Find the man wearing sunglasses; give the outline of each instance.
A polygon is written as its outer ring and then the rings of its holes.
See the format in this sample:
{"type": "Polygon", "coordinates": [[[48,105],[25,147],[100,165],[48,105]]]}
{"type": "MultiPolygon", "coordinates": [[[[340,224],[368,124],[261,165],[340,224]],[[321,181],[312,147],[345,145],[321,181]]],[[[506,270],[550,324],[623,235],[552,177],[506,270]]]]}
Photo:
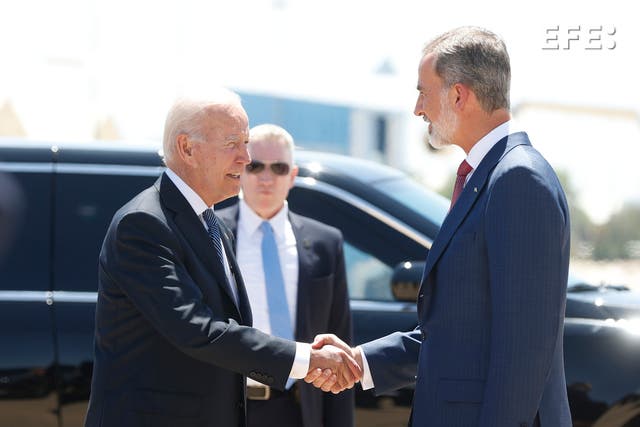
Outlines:
{"type": "MultiPolygon", "coordinates": [[[[317,333],[331,332],[348,341],[352,339],[351,315],[346,281],[342,234],[339,230],[289,211],[286,199],[298,171],[293,162],[293,138],[284,128],[267,124],[251,128],[248,147],[251,159],[240,178],[242,194],[238,204],[217,212],[219,216],[233,232],[236,237],[235,248],[239,267],[244,278],[253,314],[254,326],[268,333],[305,342],[312,341],[317,333]]],[[[248,426],[317,427],[328,426],[349,427],[353,425],[353,391],[336,395],[325,393],[302,381],[287,384],[286,391],[281,392],[249,380],[247,410],[248,426]]]]}

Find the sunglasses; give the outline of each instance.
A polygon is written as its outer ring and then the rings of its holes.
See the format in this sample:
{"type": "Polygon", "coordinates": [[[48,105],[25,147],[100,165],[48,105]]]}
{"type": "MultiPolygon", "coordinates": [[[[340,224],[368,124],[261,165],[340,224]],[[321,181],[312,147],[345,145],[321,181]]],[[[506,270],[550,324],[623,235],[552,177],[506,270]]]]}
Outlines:
{"type": "Polygon", "coordinates": [[[288,175],[290,168],[289,164],[282,162],[277,162],[269,164],[254,160],[247,164],[245,168],[248,173],[253,174],[257,174],[262,172],[265,168],[268,165],[271,170],[275,175],[281,176],[288,175]]]}

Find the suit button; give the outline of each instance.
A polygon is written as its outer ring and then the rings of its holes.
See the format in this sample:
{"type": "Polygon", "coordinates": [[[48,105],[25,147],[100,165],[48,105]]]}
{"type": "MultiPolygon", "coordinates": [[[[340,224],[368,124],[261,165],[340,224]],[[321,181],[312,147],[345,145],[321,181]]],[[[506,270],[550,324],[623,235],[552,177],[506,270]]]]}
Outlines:
{"type": "Polygon", "coordinates": [[[237,406],[238,406],[238,408],[242,410],[244,408],[244,404],[243,402],[239,402],[237,406]]]}

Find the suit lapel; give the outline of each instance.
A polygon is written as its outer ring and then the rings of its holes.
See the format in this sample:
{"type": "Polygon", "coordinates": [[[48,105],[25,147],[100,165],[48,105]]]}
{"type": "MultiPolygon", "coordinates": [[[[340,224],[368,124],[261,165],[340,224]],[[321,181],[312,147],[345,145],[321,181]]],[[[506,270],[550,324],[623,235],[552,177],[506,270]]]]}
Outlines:
{"type": "MultiPolygon", "coordinates": [[[[215,248],[204,226],[192,208],[182,194],[168,176],[164,172],[155,184],[159,191],[162,202],[168,209],[174,212],[174,222],[179,229],[186,238],[196,254],[213,275],[217,283],[222,287],[232,301],[236,301],[234,297],[229,284],[224,270],[224,266],[217,262],[215,255],[215,248]]],[[[225,240],[223,237],[223,244],[225,240]]]]}
{"type": "MultiPolygon", "coordinates": [[[[232,236],[237,236],[237,232],[239,216],[239,202],[233,205],[220,211],[218,217],[223,220],[223,221],[226,226],[230,231],[232,236]]],[[[237,247],[236,238],[231,239],[233,252],[236,253],[237,247]]]]}
{"type": "Polygon", "coordinates": [[[433,243],[426,260],[425,267],[421,283],[421,288],[420,293],[432,269],[448,245],[451,239],[471,209],[478,197],[482,192],[487,182],[491,172],[504,155],[516,146],[525,144],[531,145],[525,132],[514,133],[498,141],[486,155],[473,173],[470,179],[465,186],[457,201],[445,219],[436,238],[433,243]]]}
{"type": "Polygon", "coordinates": [[[312,247],[310,239],[304,236],[303,228],[304,226],[299,216],[289,211],[289,218],[296,240],[296,247],[298,254],[298,272],[296,312],[296,323],[294,333],[296,339],[301,339],[305,326],[310,324],[310,309],[312,302],[308,300],[310,293],[308,289],[309,283],[309,277],[308,273],[312,264],[312,247]]]}
{"type": "Polygon", "coordinates": [[[236,284],[238,296],[238,307],[242,318],[243,324],[252,326],[252,315],[248,295],[244,283],[235,255],[235,239],[231,231],[227,227],[223,221],[220,221],[221,235],[228,261],[230,265],[231,272],[234,277],[236,284]]]}

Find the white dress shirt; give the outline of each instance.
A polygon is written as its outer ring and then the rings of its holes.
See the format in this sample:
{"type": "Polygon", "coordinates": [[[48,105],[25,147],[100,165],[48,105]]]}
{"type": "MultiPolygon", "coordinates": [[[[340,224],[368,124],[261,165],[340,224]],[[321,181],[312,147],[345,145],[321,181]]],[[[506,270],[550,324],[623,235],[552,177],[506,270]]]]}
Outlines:
{"type": "MultiPolygon", "coordinates": [[[[510,120],[498,126],[483,137],[475,144],[469,152],[466,159],[469,164],[473,169],[467,176],[465,183],[469,181],[470,177],[493,146],[503,138],[511,134],[516,133],[514,120],[510,120]]],[[[362,390],[367,390],[375,387],[373,380],[365,354],[360,346],[363,362],[363,377],[361,381],[362,390]]]]}
{"type": "Polygon", "coordinates": [[[470,166],[474,169],[467,175],[465,183],[468,182],[473,173],[487,154],[495,144],[508,135],[518,132],[515,128],[515,123],[512,119],[495,128],[479,140],[471,149],[468,154],[466,159],[470,166]]]}
{"type": "MultiPolygon", "coordinates": [[[[202,217],[202,213],[210,207],[213,211],[213,206],[209,207],[193,189],[188,186],[175,172],[168,168],[164,171],[188,202],[196,214],[200,219],[206,230],[207,228],[206,223],[202,217]]],[[[311,349],[310,344],[302,343],[296,343],[296,352],[294,361],[289,377],[297,379],[304,378],[309,370],[311,349]]],[[[224,249],[224,245],[222,245],[223,253],[225,274],[229,280],[237,304],[238,298],[237,285],[231,271],[227,255],[224,249]]]]}
{"type": "MultiPolygon", "coordinates": [[[[243,276],[253,315],[253,326],[271,335],[272,331],[270,321],[266,285],[263,268],[261,246],[263,233],[260,227],[264,219],[259,216],[241,199],[239,203],[239,214],[237,228],[236,247],[236,253],[238,264],[243,276]]],[[[288,219],[288,206],[286,200],[282,209],[268,221],[273,229],[283,276],[292,329],[295,333],[298,285],[298,256],[295,236],[291,225],[288,219]]],[[[296,355],[290,376],[292,378],[303,378],[309,370],[310,347],[297,347],[296,355]]],[[[252,384],[253,380],[247,378],[248,384],[252,384]]]]}
{"type": "MultiPolygon", "coordinates": [[[[272,331],[270,321],[266,285],[263,267],[261,246],[263,235],[260,226],[264,220],[249,207],[244,200],[240,200],[236,242],[237,246],[236,253],[238,264],[243,276],[253,315],[253,326],[271,335],[272,331]]],[[[279,258],[284,280],[287,303],[289,310],[292,328],[295,332],[298,285],[298,256],[295,236],[291,225],[288,219],[288,207],[286,201],[284,207],[272,218],[268,220],[273,229],[278,251],[279,258]]]]}

